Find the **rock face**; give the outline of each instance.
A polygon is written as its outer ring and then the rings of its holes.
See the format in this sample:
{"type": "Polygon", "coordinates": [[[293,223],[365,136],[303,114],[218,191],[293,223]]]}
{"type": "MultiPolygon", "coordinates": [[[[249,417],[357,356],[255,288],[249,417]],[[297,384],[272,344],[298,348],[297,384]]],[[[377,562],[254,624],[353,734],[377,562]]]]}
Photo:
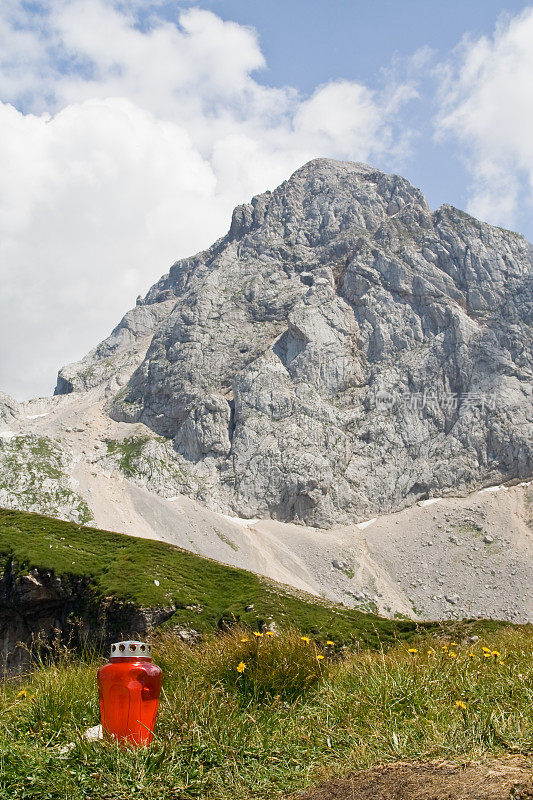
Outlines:
{"type": "Polygon", "coordinates": [[[448,205],[432,213],[421,193],[404,179],[361,164],[318,159],[304,166],[279,187],[235,209],[229,233],[202,254],[177,262],[107,339],[81,363],[60,372],[57,393],[107,384],[110,415],[119,420],[144,423],[160,435],[173,440],[177,490],[187,492],[194,484],[196,495],[211,507],[245,516],[265,516],[323,526],[371,517],[434,495],[465,492],[489,483],[529,477],[533,471],[533,313],[532,248],[520,235],[484,224],[448,205]],[[139,364],[123,389],[114,378],[123,366],[139,364]]]}
{"type": "MultiPolygon", "coordinates": [[[[144,358],[154,330],[159,322],[171,311],[176,299],[168,303],[168,296],[160,296],[156,301],[146,305],[140,304],[126,314],[108,338],[93,350],[81,361],[64,368],[59,372],[55,395],[67,394],[75,390],[88,390],[106,383],[108,391],[115,391],[125,384],[132,371],[144,358]]],[[[2,399],[0,394],[0,411],[2,399]]]]}
{"type": "Polygon", "coordinates": [[[113,597],[105,598],[97,596],[91,587],[89,579],[70,579],[54,575],[51,571],[34,569],[27,573],[20,572],[16,563],[10,563],[0,576],[0,673],[5,672],[12,674],[23,671],[30,665],[32,654],[63,645],[74,646],[89,642],[92,646],[103,647],[126,636],[144,636],[157,625],[174,615],[175,607],[155,609],[143,608],[120,601],[113,597]]]}
{"type": "Polygon", "coordinates": [[[0,426],[8,426],[14,420],[15,420],[20,412],[20,408],[19,404],[16,400],[5,393],[0,391],[0,426]]]}

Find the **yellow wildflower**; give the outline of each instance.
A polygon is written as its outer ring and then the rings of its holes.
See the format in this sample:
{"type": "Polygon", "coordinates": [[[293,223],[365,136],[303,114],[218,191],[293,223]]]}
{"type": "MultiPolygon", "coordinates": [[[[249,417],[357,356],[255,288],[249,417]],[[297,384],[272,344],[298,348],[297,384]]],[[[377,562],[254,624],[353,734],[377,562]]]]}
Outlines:
{"type": "Polygon", "coordinates": [[[408,652],[412,654],[415,654],[419,651],[415,648],[409,648],[408,652]]]}
{"type": "Polygon", "coordinates": [[[443,643],[442,648],[445,651],[449,650],[448,649],[448,645],[444,644],[443,643]]]}
{"type": "Polygon", "coordinates": [[[482,648],[483,652],[487,653],[491,653],[491,652],[490,648],[483,646],[482,648]]]}
{"type": "Polygon", "coordinates": [[[428,654],[435,654],[435,650],[433,648],[429,648],[428,650],[428,654]]]}
{"type": "Polygon", "coordinates": [[[242,674],[244,671],[246,667],[246,665],[242,660],[238,665],[236,669],[238,670],[236,671],[242,674]]]}
{"type": "Polygon", "coordinates": [[[324,659],[324,655],[320,654],[317,655],[317,660],[322,660],[324,659]]]}
{"type": "Polygon", "coordinates": [[[274,632],[270,631],[267,631],[265,636],[272,637],[274,636],[274,632]]]}
{"type": "Polygon", "coordinates": [[[20,690],[17,695],[17,699],[22,699],[26,698],[27,694],[27,691],[25,690],[20,690]]]}
{"type": "Polygon", "coordinates": [[[335,643],[333,641],[329,640],[327,640],[326,643],[327,646],[334,646],[335,643]]]}
{"type": "Polygon", "coordinates": [[[457,656],[458,655],[454,652],[449,652],[449,657],[452,658],[456,658],[457,656]]]}
{"type": "Polygon", "coordinates": [[[492,657],[492,653],[490,651],[488,652],[483,652],[484,658],[490,658],[492,657]]]}
{"type": "Polygon", "coordinates": [[[496,650],[492,651],[492,656],[496,657],[497,659],[500,655],[501,654],[497,651],[496,650]]]}
{"type": "Polygon", "coordinates": [[[461,700],[457,700],[455,704],[456,706],[457,707],[463,709],[463,710],[467,708],[467,706],[465,702],[461,700]]]}
{"type": "Polygon", "coordinates": [[[258,631],[254,631],[254,636],[258,638],[260,638],[264,635],[262,633],[258,631]]]}
{"type": "Polygon", "coordinates": [[[475,657],[473,652],[469,652],[468,656],[470,657],[468,658],[473,658],[475,657]]]}
{"type": "Polygon", "coordinates": [[[450,647],[457,646],[457,643],[455,642],[451,642],[450,645],[450,647]]]}
{"type": "Polygon", "coordinates": [[[310,641],[309,637],[307,636],[303,636],[299,638],[302,639],[300,640],[308,644],[310,641]]]}

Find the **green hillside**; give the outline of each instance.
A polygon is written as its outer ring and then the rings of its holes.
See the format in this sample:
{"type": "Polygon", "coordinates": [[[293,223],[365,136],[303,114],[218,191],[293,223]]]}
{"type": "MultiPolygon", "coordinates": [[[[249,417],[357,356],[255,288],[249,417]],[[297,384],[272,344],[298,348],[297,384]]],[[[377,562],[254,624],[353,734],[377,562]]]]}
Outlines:
{"type": "Polygon", "coordinates": [[[202,631],[212,630],[225,617],[238,619],[244,624],[256,626],[259,619],[274,619],[278,625],[294,625],[304,631],[344,641],[357,640],[369,644],[412,636],[419,626],[409,620],[388,620],[323,601],[243,570],[230,567],[164,543],[93,529],[31,513],[0,509],[0,564],[3,570],[8,562],[15,561],[20,572],[34,567],[51,570],[65,580],[82,577],[88,578],[96,594],[105,597],[113,596],[143,607],[177,606],[175,621],[202,631]],[[253,609],[246,613],[245,608],[252,605],[253,609]]]}
{"type": "Polygon", "coordinates": [[[96,597],[114,597],[144,607],[163,607],[173,605],[178,609],[171,621],[204,632],[214,629],[223,618],[236,619],[242,624],[256,627],[259,620],[275,620],[279,627],[291,625],[316,636],[373,646],[399,639],[408,639],[422,631],[453,630],[467,626],[470,631],[500,627],[500,623],[488,621],[465,623],[418,623],[408,620],[391,620],[341,606],[296,590],[245,570],[231,567],[165,543],[85,527],[32,513],[0,509],[0,567],[2,572],[10,562],[15,562],[20,573],[34,567],[53,571],[66,583],[82,576],[89,581],[96,597]]]}

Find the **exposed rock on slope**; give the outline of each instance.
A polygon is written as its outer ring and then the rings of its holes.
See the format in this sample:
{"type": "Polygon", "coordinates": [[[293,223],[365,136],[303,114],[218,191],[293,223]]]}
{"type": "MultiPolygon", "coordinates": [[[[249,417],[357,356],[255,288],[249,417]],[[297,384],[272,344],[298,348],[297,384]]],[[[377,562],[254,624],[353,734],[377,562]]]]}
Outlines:
{"type": "Polygon", "coordinates": [[[0,391],[0,425],[8,425],[19,415],[20,406],[16,400],[5,393],[0,391]]]}
{"type": "Polygon", "coordinates": [[[78,391],[102,384],[110,396],[109,411],[116,420],[145,423],[158,434],[174,439],[175,491],[190,492],[212,507],[247,516],[265,516],[326,526],[397,509],[434,494],[463,493],[486,484],[527,477],[533,472],[532,347],[533,295],[531,246],[519,235],[484,224],[447,205],[431,213],[421,193],[404,180],[360,164],[319,159],[304,166],[276,190],[235,209],[229,233],[202,254],[177,262],[108,338],[83,361],[61,371],[56,392],[78,391]],[[118,388],[138,363],[126,386],[118,388]]]}
{"type": "Polygon", "coordinates": [[[0,391],[0,507],[33,511],[45,511],[52,515],[77,521],[83,524],[90,522],[92,515],[85,501],[77,492],[71,476],[75,457],[71,450],[63,446],[52,431],[32,430],[31,426],[39,423],[59,403],[54,399],[20,403],[0,391]],[[40,412],[42,406],[48,407],[46,412],[27,414],[36,403],[40,412]]]}
{"type": "Polygon", "coordinates": [[[98,595],[91,586],[88,578],[55,576],[51,570],[33,569],[25,574],[19,573],[17,563],[11,563],[0,576],[0,672],[16,673],[26,670],[31,662],[31,649],[33,645],[40,649],[66,643],[72,646],[90,641],[93,646],[99,646],[133,633],[142,637],[154,627],[172,616],[174,607],[156,609],[139,607],[112,597],[104,598],[98,595]]]}
{"type": "Polygon", "coordinates": [[[155,328],[171,311],[175,302],[175,297],[168,303],[168,298],[160,297],[158,301],[149,305],[138,305],[127,313],[108,338],[94,349],[81,361],[62,369],[59,374],[55,394],[67,394],[75,390],[88,390],[106,383],[108,391],[117,390],[127,382],[133,370],[137,367],[144,357],[155,328]]]}

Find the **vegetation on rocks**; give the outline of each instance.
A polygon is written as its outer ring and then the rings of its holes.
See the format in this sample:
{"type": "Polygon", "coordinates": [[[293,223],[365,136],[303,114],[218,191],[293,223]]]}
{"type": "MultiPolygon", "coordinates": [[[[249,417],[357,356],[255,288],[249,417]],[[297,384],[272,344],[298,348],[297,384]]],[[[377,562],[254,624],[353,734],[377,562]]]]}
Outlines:
{"type": "Polygon", "coordinates": [[[0,439],[0,505],[11,508],[45,512],[51,515],[76,519],[83,525],[92,520],[91,512],[83,498],[74,491],[70,475],[71,467],[60,445],[50,437],[31,435],[17,435],[7,439],[0,439]]]}
{"type": "Polygon", "coordinates": [[[135,461],[142,456],[143,446],[149,441],[149,437],[135,437],[131,436],[122,441],[107,440],[108,454],[119,456],[119,467],[125,476],[130,477],[136,474],[135,461]]]}

